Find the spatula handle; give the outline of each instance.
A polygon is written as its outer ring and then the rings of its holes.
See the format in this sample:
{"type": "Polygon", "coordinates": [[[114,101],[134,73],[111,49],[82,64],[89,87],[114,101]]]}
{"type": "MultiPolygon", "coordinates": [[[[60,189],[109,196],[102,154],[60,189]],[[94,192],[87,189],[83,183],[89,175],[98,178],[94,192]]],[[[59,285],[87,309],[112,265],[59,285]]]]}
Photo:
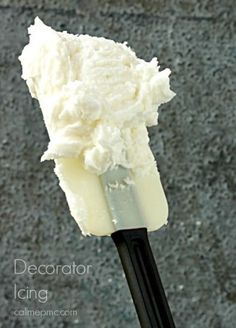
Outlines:
{"type": "Polygon", "coordinates": [[[120,230],[113,233],[111,236],[117,248],[123,267],[140,322],[141,328],[173,328],[175,327],[160,278],[148,239],[146,228],[140,228],[138,229],[120,230]]]}

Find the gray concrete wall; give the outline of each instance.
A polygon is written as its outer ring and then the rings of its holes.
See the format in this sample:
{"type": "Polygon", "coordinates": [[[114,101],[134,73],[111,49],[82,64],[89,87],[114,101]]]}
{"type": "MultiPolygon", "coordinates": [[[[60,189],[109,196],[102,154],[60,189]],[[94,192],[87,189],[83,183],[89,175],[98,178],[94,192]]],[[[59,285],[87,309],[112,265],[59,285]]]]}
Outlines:
{"type": "Polygon", "coordinates": [[[47,145],[48,140],[37,101],[31,99],[24,81],[20,79],[21,69],[17,58],[27,41],[27,29],[36,15],[56,29],[107,37],[119,41],[126,40],[139,56],[149,61],[154,55],[160,59],[161,67],[170,67],[172,71],[171,85],[177,95],[173,101],[160,109],[159,126],[150,129],[151,146],[159,166],[170,209],[169,226],[149,235],[177,328],[234,328],[236,324],[236,232],[235,224],[236,200],[235,170],[236,166],[235,116],[236,62],[236,18],[235,1],[231,0],[139,1],[74,0],[70,1],[0,0],[0,113],[1,119],[0,139],[1,173],[0,178],[1,218],[0,223],[1,251],[0,328],[52,327],[111,328],[125,327],[134,328],[139,326],[136,315],[116,251],[110,238],[82,237],[76,224],[69,214],[63,193],[58,186],[51,161],[41,164],[39,160],[47,145]],[[16,275],[13,270],[13,263],[16,258],[24,259],[29,264],[73,264],[92,265],[92,271],[86,275],[61,275],[45,276],[37,274],[32,277],[28,274],[16,275]],[[74,309],[78,311],[78,316],[30,317],[21,318],[13,314],[16,309],[74,309]],[[49,289],[49,298],[46,304],[31,300],[14,299],[14,284],[18,288],[49,289]]]}

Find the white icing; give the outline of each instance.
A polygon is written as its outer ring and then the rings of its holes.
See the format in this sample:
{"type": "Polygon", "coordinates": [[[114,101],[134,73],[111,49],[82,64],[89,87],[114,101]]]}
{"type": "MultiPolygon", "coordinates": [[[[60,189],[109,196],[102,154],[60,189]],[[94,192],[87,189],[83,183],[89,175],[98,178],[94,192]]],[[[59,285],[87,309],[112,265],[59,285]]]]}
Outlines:
{"type": "Polygon", "coordinates": [[[66,32],[57,32],[43,23],[40,19],[36,17],[34,25],[29,27],[30,41],[23,50],[20,59],[23,69],[22,78],[25,79],[32,96],[39,100],[50,139],[47,151],[42,155],[42,160],[65,158],[81,158],[85,169],[98,174],[102,174],[109,168],[120,165],[143,172],[147,172],[155,166],[154,158],[150,150],[145,147],[149,141],[146,127],[156,125],[158,115],[157,110],[160,105],[170,100],[174,95],[169,86],[169,68],[160,72],[156,57],[149,62],[136,57],[135,53],[125,44],[118,43],[101,37],[94,37],[87,35],[73,35],[66,32]]]}

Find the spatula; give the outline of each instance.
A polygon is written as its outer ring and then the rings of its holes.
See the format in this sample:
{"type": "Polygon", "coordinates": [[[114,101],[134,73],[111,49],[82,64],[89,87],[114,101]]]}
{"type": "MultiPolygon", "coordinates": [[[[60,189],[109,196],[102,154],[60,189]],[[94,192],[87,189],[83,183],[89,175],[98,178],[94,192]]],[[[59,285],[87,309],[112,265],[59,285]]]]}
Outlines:
{"type": "Polygon", "coordinates": [[[117,248],[130,290],[140,323],[142,328],[174,328],[175,326],[156,265],[148,239],[146,224],[137,200],[135,186],[132,182],[132,171],[120,166],[112,170],[109,170],[101,176],[101,181],[112,220],[116,231],[111,236],[117,248]]]}

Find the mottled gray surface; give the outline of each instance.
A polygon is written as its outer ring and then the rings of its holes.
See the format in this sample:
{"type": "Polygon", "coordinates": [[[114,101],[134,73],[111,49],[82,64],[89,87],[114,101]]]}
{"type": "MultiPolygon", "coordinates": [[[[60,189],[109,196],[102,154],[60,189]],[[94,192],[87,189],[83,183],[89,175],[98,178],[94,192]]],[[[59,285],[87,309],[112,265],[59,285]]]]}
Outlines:
{"type": "Polygon", "coordinates": [[[65,327],[98,328],[138,327],[138,322],[115,249],[110,238],[83,238],[76,224],[69,214],[64,196],[57,183],[52,162],[39,163],[40,156],[46,148],[48,140],[37,101],[31,99],[24,81],[20,79],[21,70],[17,58],[27,41],[27,28],[37,15],[47,23],[57,29],[108,37],[118,41],[127,40],[138,55],[149,61],[154,55],[160,58],[161,67],[170,67],[172,71],[172,87],[177,93],[175,99],[160,110],[160,125],[150,129],[151,145],[159,166],[170,209],[169,226],[149,235],[176,324],[177,328],[234,328],[236,324],[236,231],[235,223],[236,207],[235,181],[236,153],[235,129],[236,125],[234,95],[235,100],[236,52],[236,18],[235,1],[160,0],[118,1],[74,1],[0,0],[0,67],[1,121],[0,138],[1,174],[0,178],[1,196],[1,219],[0,223],[1,245],[1,286],[0,327],[9,328],[18,327],[65,327]],[[70,275],[41,276],[15,275],[13,271],[14,258],[21,258],[32,264],[69,264],[73,262],[92,265],[92,272],[86,276],[70,275]],[[78,309],[78,316],[28,317],[23,318],[14,316],[14,310],[26,308],[33,309],[78,309]],[[14,283],[19,288],[49,289],[49,299],[46,305],[35,301],[14,299],[14,283]]]}

